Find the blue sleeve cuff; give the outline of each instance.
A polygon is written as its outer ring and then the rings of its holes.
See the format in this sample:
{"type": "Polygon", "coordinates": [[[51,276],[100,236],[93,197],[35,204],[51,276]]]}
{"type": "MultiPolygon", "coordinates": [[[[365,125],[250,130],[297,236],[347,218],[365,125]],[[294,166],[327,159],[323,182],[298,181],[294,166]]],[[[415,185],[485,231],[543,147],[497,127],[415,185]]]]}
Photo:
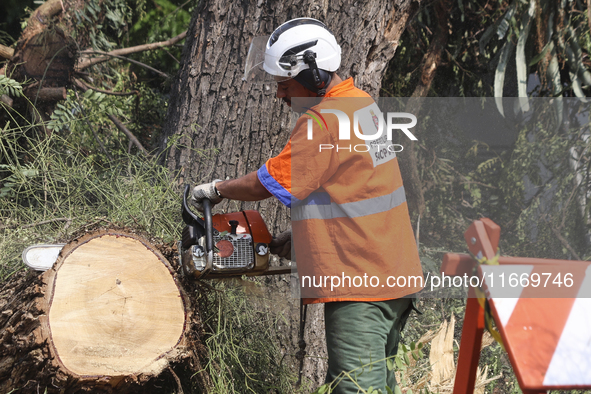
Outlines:
{"type": "Polygon", "coordinates": [[[270,175],[265,164],[262,165],[257,172],[258,179],[265,188],[282,203],[289,208],[291,208],[292,197],[290,193],[270,175]]]}

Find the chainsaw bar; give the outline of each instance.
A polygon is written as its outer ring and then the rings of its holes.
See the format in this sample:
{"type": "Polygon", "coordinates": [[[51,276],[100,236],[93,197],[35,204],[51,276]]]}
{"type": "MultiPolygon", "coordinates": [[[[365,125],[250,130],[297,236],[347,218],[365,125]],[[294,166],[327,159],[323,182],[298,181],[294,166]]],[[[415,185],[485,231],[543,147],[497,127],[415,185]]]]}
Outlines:
{"type": "Polygon", "coordinates": [[[27,247],[22,254],[22,259],[25,265],[37,271],[45,271],[52,268],[58,257],[60,252],[65,244],[40,244],[27,247]]]}

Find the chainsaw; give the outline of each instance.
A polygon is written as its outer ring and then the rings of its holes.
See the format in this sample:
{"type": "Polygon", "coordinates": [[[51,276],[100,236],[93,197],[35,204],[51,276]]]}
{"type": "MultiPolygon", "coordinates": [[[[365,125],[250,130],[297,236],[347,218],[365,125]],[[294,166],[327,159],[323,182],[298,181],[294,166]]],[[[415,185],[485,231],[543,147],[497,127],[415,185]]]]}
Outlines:
{"type": "MultiPolygon", "coordinates": [[[[181,273],[193,279],[220,278],[245,275],[250,276],[286,274],[291,273],[291,267],[269,267],[270,250],[269,245],[272,239],[263,219],[258,211],[251,210],[222,214],[212,215],[212,206],[210,200],[204,199],[203,204],[204,210],[202,219],[189,209],[187,199],[190,194],[190,186],[186,185],[183,194],[181,212],[183,221],[186,225],[182,231],[181,240],[177,242],[181,273]]],[[[24,263],[31,268],[40,271],[48,270],[55,263],[64,244],[44,244],[30,246],[23,251],[22,258],[24,263]]]]}
{"type": "Polygon", "coordinates": [[[259,212],[254,210],[248,210],[232,213],[212,215],[211,201],[207,199],[203,200],[203,219],[194,214],[188,206],[187,199],[191,188],[187,184],[183,193],[182,218],[186,225],[182,232],[182,237],[178,244],[179,256],[184,274],[196,279],[205,278],[219,278],[244,275],[252,276],[282,274],[291,273],[291,267],[269,267],[270,250],[269,245],[272,238],[259,212]]]}

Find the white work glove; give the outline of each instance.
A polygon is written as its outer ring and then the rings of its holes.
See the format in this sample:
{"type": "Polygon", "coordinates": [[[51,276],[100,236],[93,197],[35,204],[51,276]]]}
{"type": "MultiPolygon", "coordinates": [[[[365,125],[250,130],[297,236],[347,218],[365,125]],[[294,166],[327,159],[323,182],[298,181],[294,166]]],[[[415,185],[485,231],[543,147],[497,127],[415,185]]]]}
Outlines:
{"type": "Polygon", "coordinates": [[[203,206],[202,201],[205,199],[210,199],[212,206],[222,201],[224,199],[217,193],[216,184],[222,180],[217,179],[209,183],[199,185],[194,187],[192,191],[191,201],[196,208],[200,211],[203,211],[203,206]]]}
{"type": "Polygon", "coordinates": [[[280,257],[291,259],[291,229],[281,233],[275,237],[273,239],[269,245],[271,253],[277,255],[280,257]]]}

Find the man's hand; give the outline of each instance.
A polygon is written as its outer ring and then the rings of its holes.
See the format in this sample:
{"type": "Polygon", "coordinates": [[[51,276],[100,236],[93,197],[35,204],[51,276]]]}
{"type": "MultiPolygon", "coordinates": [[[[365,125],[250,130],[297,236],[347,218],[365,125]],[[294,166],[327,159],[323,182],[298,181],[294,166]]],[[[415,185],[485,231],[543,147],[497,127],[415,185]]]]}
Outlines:
{"type": "Polygon", "coordinates": [[[203,207],[202,202],[205,198],[211,200],[212,206],[222,201],[224,199],[217,193],[215,184],[222,181],[218,179],[206,184],[202,184],[197,186],[193,188],[192,192],[191,201],[193,204],[199,211],[203,211],[203,207]]]}
{"type": "Polygon", "coordinates": [[[291,259],[291,229],[280,233],[276,238],[275,236],[269,245],[270,247],[270,252],[277,255],[280,257],[291,259]]]}

